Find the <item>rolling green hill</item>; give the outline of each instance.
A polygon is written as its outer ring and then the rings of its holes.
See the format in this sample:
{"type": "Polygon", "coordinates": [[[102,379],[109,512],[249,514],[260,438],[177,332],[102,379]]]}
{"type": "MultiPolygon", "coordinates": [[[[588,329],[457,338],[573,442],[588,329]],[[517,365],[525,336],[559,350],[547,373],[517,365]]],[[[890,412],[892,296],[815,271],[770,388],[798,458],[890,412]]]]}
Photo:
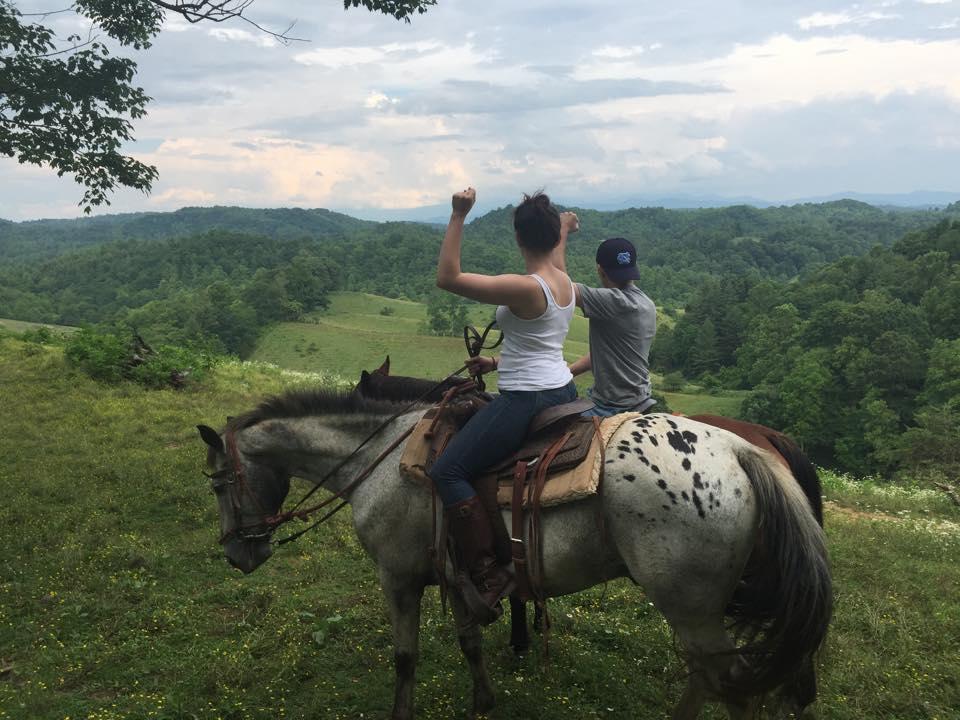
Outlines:
{"type": "Polygon", "coordinates": [[[262,209],[231,207],[187,207],[174,212],[118,214],[71,220],[43,220],[14,223],[6,221],[0,222],[0,263],[32,261],[118,240],[155,240],[196,235],[216,229],[286,239],[338,237],[376,225],[324,209],[306,209],[288,208],[262,209]]]}
{"type": "MultiPolygon", "coordinates": [[[[392,374],[440,379],[462,366],[466,353],[462,338],[430,336],[424,333],[422,327],[427,318],[425,305],[410,301],[401,301],[363,293],[332,292],[327,311],[313,313],[307,322],[286,322],[272,327],[261,337],[251,359],[275,364],[281,367],[308,372],[322,370],[353,380],[359,379],[360,369],[375,369],[389,354],[392,374]]],[[[663,393],[671,409],[688,414],[711,413],[737,417],[746,392],[724,391],[714,394],[705,394],[692,387],[689,392],[663,393]]],[[[588,322],[578,311],[573,320],[565,346],[565,358],[570,362],[588,351],[588,322]]],[[[481,330],[491,319],[488,306],[473,305],[470,320],[481,330]]],[[[584,395],[593,381],[589,373],[576,379],[580,394],[584,395]]],[[[495,373],[487,379],[489,389],[496,390],[496,377],[495,373]]],[[[661,315],[660,322],[670,322],[661,315]]]]}

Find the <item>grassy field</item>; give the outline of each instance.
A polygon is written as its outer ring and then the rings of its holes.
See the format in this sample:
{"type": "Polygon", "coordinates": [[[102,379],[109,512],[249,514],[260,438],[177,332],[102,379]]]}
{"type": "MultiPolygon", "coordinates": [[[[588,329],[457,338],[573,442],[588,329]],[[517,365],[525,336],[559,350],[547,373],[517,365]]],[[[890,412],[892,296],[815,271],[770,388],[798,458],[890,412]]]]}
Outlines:
{"type": "MultiPolygon", "coordinates": [[[[338,292],[331,295],[331,304],[325,312],[313,314],[306,322],[282,323],[267,331],[258,344],[252,359],[273,363],[286,368],[305,371],[323,370],[358,380],[360,369],[375,369],[389,354],[393,374],[440,379],[461,366],[466,355],[462,339],[421,334],[427,316],[425,304],[391,299],[362,293],[338,292]]],[[[723,392],[717,395],[690,393],[664,393],[672,410],[687,414],[712,413],[730,416],[738,416],[744,393],[723,392]]],[[[569,362],[588,352],[588,321],[578,313],[573,320],[563,353],[569,362]]],[[[493,318],[488,307],[477,305],[471,315],[472,324],[481,329],[493,318]]],[[[592,375],[586,374],[576,380],[582,396],[592,383],[592,375]]],[[[496,390],[496,374],[487,379],[491,390],[496,390]]],[[[659,376],[654,375],[654,383],[659,382],[659,376]]]]}
{"type": "MultiPolygon", "coordinates": [[[[321,718],[327,720],[385,717],[392,699],[392,650],[385,610],[372,565],[355,540],[347,513],[288,547],[248,578],[228,568],[216,546],[217,512],[202,470],[204,449],[193,427],[199,422],[215,425],[284,387],[333,381],[332,376],[303,376],[250,364],[232,364],[216,369],[205,386],[176,392],[97,384],[64,366],[61,351],[0,337],[0,482],[3,555],[0,559],[0,719],[52,720],[321,718]]],[[[821,696],[815,710],[818,718],[940,720],[960,717],[960,515],[947,503],[917,492],[914,512],[902,513],[903,500],[869,487],[861,496],[850,478],[826,477],[828,533],[836,588],[836,617],[820,664],[821,696]]],[[[486,652],[500,702],[494,718],[509,720],[647,719],[664,717],[683,684],[667,626],[632,584],[618,582],[553,602],[552,663],[544,666],[537,650],[520,662],[507,649],[508,626],[501,621],[486,632],[486,652]]],[[[434,720],[465,717],[469,685],[449,617],[441,615],[435,590],[425,600],[417,692],[419,717],[434,720]]]]}
{"type": "Polygon", "coordinates": [[[76,327],[29,322],[0,318],[0,329],[6,330],[15,333],[20,333],[45,328],[57,333],[63,333],[67,334],[76,331],[76,327]]]}

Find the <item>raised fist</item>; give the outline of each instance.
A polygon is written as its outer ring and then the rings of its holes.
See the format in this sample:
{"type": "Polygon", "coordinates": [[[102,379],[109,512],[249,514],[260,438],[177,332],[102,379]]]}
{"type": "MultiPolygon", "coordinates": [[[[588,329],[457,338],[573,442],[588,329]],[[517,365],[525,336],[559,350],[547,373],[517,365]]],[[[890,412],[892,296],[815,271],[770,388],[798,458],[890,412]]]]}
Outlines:
{"type": "Polygon", "coordinates": [[[466,216],[475,203],[476,195],[476,190],[471,187],[456,193],[452,197],[452,204],[453,212],[458,215],[466,216]]]}
{"type": "Polygon", "coordinates": [[[573,212],[568,211],[560,214],[561,226],[562,229],[566,229],[568,233],[576,233],[579,229],[579,220],[577,215],[573,212]]]}

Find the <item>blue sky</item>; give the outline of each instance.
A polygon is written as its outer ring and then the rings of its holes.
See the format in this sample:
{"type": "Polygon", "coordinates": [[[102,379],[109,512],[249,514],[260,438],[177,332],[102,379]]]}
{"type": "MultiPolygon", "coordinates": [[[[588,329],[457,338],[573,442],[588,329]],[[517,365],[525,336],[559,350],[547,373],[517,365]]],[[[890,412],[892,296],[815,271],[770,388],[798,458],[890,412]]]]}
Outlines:
{"type": "MultiPolygon", "coordinates": [[[[261,207],[408,208],[446,203],[451,192],[473,184],[486,206],[514,201],[521,192],[543,187],[563,204],[589,206],[642,196],[696,195],[751,196],[774,201],[844,192],[901,193],[919,189],[960,192],[960,0],[884,0],[862,3],[675,0],[671,3],[591,1],[444,0],[408,25],[361,10],[344,11],[339,0],[257,0],[248,13],[261,24],[281,29],[296,19],[294,34],[310,41],[283,46],[243,23],[192,26],[172,18],[151,49],[138,54],[139,82],[154,99],[129,151],[161,171],[151,196],[120,190],[107,212],[175,209],[182,206],[223,204],[261,207]]],[[[44,170],[3,158],[0,162],[0,218],[76,217],[82,189],[44,170]]],[[[61,32],[86,31],[82,20],[65,14],[56,21],[61,32]]],[[[32,2],[18,5],[25,12],[42,6],[32,2]]]]}

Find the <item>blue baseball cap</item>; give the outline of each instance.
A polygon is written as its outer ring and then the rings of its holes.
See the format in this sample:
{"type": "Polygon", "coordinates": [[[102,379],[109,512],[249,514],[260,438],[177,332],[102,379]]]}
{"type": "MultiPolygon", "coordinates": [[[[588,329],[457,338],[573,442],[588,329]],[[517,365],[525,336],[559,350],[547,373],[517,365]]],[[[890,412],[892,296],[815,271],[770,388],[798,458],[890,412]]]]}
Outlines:
{"type": "Polygon", "coordinates": [[[636,248],[626,239],[617,237],[607,239],[600,244],[596,253],[596,262],[611,280],[618,283],[639,279],[639,272],[636,265],[636,248]]]}

